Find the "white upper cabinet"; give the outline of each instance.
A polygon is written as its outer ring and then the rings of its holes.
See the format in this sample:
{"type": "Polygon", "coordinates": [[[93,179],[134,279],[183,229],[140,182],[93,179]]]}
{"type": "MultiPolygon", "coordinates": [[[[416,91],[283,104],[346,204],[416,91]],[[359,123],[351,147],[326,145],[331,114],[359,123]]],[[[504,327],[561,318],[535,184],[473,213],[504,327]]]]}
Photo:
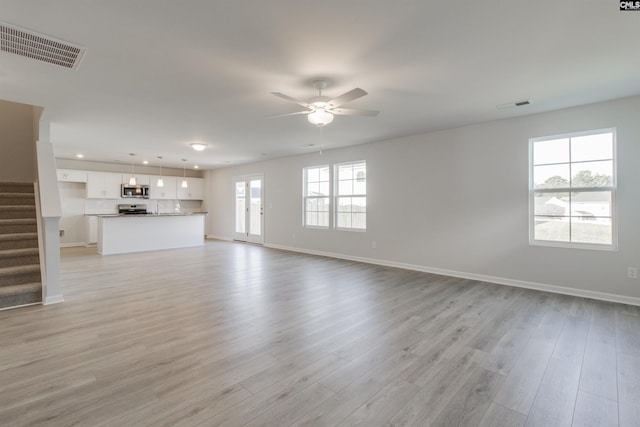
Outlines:
{"type": "Polygon", "coordinates": [[[158,187],[157,183],[159,176],[153,176],[150,182],[150,199],[169,200],[177,200],[177,195],[176,190],[178,184],[179,186],[178,178],[169,176],[163,176],[162,178],[164,183],[163,187],[158,187]]]}
{"type": "Polygon", "coordinates": [[[200,178],[186,178],[188,186],[187,188],[182,188],[181,184],[184,178],[179,178],[177,188],[177,198],[180,200],[204,200],[204,180],[200,178]]]}
{"type": "MultiPolygon", "coordinates": [[[[136,179],[136,185],[150,185],[151,179],[152,177],[148,175],[138,174],[134,174],[134,175],[136,179]]],[[[128,184],[131,177],[131,173],[126,173],[128,174],[123,174],[121,178],[121,184],[128,184]]]]}
{"type": "MultiPolygon", "coordinates": [[[[86,182],[86,197],[96,199],[121,199],[121,185],[129,183],[131,173],[119,173],[58,169],[57,171],[58,181],[75,182],[86,182]]],[[[154,175],[134,174],[138,185],[150,185],[150,199],[163,200],[204,200],[204,179],[200,178],[187,177],[188,188],[181,188],[183,177],[171,176],[163,176],[163,187],[158,187],[157,182],[160,176],[154,175]]]]}
{"type": "Polygon", "coordinates": [[[87,174],[87,198],[94,198],[117,199],[121,197],[121,183],[122,175],[118,173],[98,172],[89,171],[87,174]]]}
{"type": "Polygon", "coordinates": [[[72,182],[87,183],[87,171],[75,170],[57,169],[57,180],[65,182],[72,182]]]}

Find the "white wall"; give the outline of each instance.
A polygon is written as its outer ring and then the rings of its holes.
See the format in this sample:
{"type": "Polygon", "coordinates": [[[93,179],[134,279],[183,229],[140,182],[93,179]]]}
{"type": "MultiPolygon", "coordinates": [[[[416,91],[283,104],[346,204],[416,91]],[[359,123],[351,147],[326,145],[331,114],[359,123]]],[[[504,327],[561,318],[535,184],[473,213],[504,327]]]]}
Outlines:
{"type": "Polygon", "coordinates": [[[36,107],[29,105],[0,100],[0,181],[21,182],[36,182],[36,154],[35,145],[38,133],[34,124],[41,111],[36,107]]]}
{"type": "Polygon", "coordinates": [[[546,113],[498,121],[324,152],[285,158],[237,167],[214,170],[207,173],[208,236],[231,238],[233,225],[232,177],[245,174],[265,173],[265,244],[368,260],[523,286],[543,288],[550,284],[552,290],[640,304],[640,281],[626,278],[626,266],[640,266],[640,166],[640,142],[640,96],[546,113]],[[617,127],[618,178],[617,207],[619,248],[617,252],[529,246],[528,240],[528,138],[610,127],[617,127]],[[368,226],[366,233],[302,228],[302,167],[356,160],[367,160],[368,226]],[[371,248],[374,240],[378,248],[371,248]]]}

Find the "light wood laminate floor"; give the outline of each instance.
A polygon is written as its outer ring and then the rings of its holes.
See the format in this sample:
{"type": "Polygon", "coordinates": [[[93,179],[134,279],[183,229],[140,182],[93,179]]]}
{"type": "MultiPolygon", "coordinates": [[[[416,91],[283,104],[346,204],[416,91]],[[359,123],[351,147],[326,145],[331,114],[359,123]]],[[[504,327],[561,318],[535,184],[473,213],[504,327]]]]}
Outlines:
{"type": "Polygon", "coordinates": [[[290,426],[617,426],[640,426],[640,311],[634,307],[447,277],[293,253],[236,243],[208,241],[204,247],[125,255],[99,256],[93,248],[62,249],[63,304],[31,307],[0,312],[0,425],[5,426],[290,426]]]}

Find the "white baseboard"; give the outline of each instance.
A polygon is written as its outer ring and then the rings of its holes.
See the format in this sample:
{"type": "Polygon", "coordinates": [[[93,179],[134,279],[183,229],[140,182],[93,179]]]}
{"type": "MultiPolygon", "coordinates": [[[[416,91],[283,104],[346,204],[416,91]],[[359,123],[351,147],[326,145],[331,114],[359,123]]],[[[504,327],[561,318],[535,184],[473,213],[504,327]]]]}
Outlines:
{"type": "Polygon", "coordinates": [[[206,235],[205,238],[206,239],[218,240],[227,241],[232,241],[234,240],[230,237],[226,236],[210,235],[206,235]]]}
{"type": "Polygon", "coordinates": [[[3,311],[15,309],[25,307],[37,305],[42,305],[42,303],[38,302],[34,303],[31,303],[15,306],[0,308],[0,311],[3,311]]]}
{"type": "Polygon", "coordinates": [[[60,247],[82,247],[86,246],[85,242],[76,242],[72,243],[60,243],[60,247]]]}
{"type": "Polygon", "coordinates": [[[43,300],[43,305],[49,305],[56,304],[64,302],[63,296],[60,294],[61,295],[57,295],[45,297],[44,302],[43,300]]]}
{"type": "Polygon", "coordinates": [[[457,271],[425,266],[390,261],[364,257],[358,257],[335,253],[311,250],[274,244],[264,244],[265,247],[295,252],[341,259],[417,271],[486,282],[516,287],[587,298],[631,305],[640,306],[640,298],[573,288],[519,280],[457,271]]]}

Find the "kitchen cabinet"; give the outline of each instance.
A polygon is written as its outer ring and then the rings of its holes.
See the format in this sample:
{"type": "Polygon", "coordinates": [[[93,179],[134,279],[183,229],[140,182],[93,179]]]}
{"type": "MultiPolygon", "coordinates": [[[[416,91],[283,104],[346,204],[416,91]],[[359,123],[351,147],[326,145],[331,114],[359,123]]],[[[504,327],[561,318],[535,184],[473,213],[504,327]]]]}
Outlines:
{"type": "Polygon", "coordinates": [[[88,215],[84,218],[86,218],[86,240],[85,238],[86,245],[96,245],[98,240],[98,217],[94,215],[88,215]]]}
{"type": "MultiPolygon", "coordinates": [[[[151,179],[152,177],[148,175],[138,174],[134,174],[134,175],[136,179],[136,184],[139,185],[150,185],[151,179]]],[[[126,174],[123,174],[121,180],[121,184],[128,184],[131,177],[130,173],[126,174]]]]}
{"type": "MultiPolygon", "coordinates": [[[[90,199],[121,199],[121,184],[128,184],[131,173],[117,173],[93,171],[58,169],[57,173],[58,181],[86,183],[86,197],[90,199]]],[[[150,185],[150,199],[163,200],[204,200],[204,178],[187,177],[188,188],[181,188],[183,178],[175,176],[163,176],[164,187],[157,187],[157,181],[160,176],[154,175],[134,174],[138,185],[150,185]]]]}
{"type": "Polygon", "coordinates": [[[205,239],[205,213],[173,215],[104,215],[98,217],[98,253],[104,255],[110,254],[125,253],[198,246],[204,245],[205,239]]]}
{"type": "Polygon", "coordinates": [[[120,192],[121,186],[122,175],[118,173],[98,172],[89,171],[87,174],[87,198],[117,199],[121,198],[120,192]]]}
{"type": "Polygon", "coordinates": [[[164,187],[157,187],[157,177],[151,180],[150,185],[150,199],[167,200],[177,200],[177,193],[176,191],[179,184],[178,178],[169,176],[163,176],[164,187]]]}
{"type": "Polygon", "coordinates": [[[87,183],[87,171],[75,170],[57,169],[57,180],[65,182],[72,182],[87,183]]]}
{"type": "Polygon", "coordinates": [[[204,200],[204,180],[200,178],[186,178],[188,184],[188,188],[182,188],[181,185],[183,178],[178,179],[177,192],[177,196],[178,200],[204,200]]]}

